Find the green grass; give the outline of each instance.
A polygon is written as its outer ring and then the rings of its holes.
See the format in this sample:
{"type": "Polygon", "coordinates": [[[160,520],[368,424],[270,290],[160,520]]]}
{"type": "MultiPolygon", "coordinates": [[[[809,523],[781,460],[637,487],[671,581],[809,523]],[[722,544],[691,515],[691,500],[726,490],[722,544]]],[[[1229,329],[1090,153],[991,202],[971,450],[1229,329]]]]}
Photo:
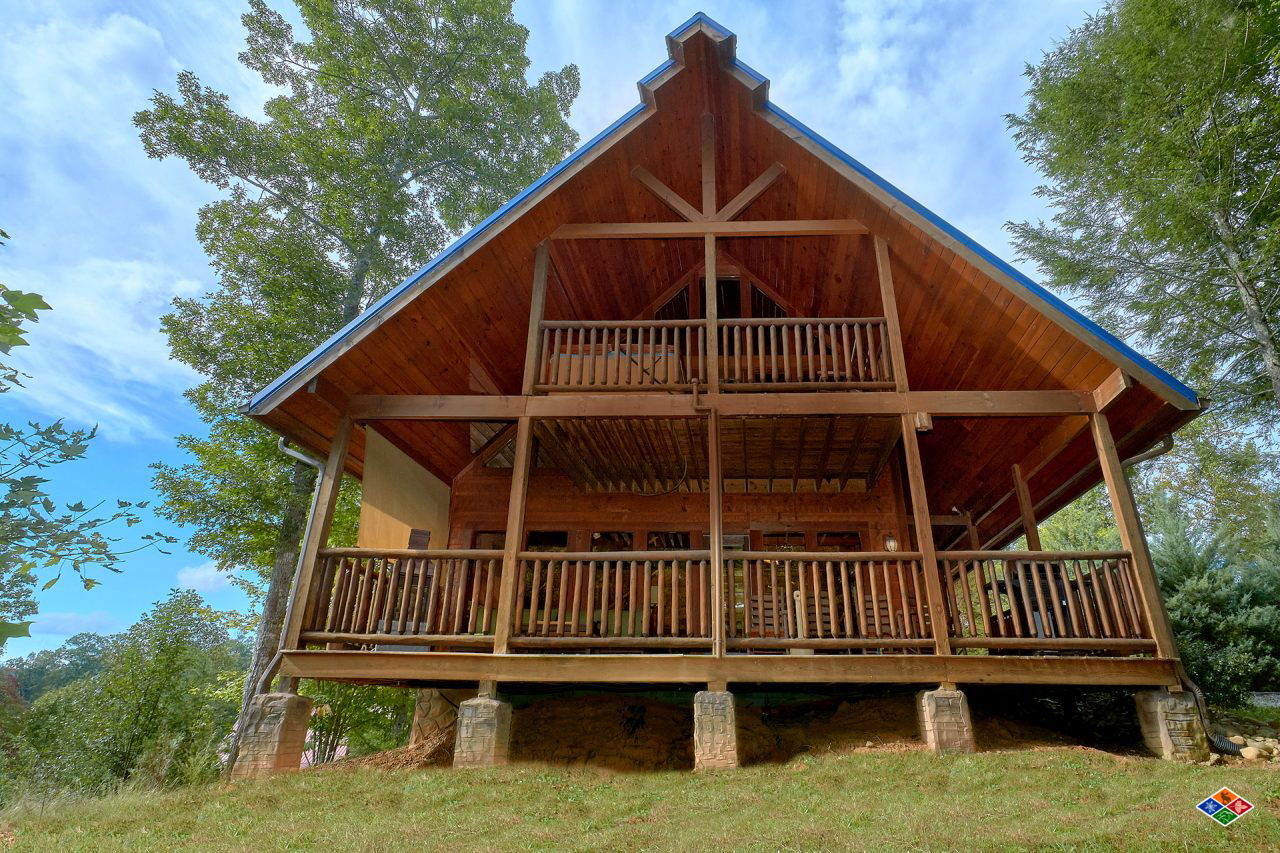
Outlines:
{"type": "Polygon", "coordinates": [[[869,751],[801,757],[788,763],[707,774],[676,772],[618,775],[526,765],[482,771],[424,771],[326,770],[297,773],[257,782],[163,792],[126,792],[105,798],[12,808],[0,817],[0,833],[16,850],[322,850],[455,849],[906,849],[1131,849],[1200,848],[1274,849],[1280,845],[1280,772],[1274,767],[1198,767],[1071,747],[940,757],[919,751],[869,751]],[[1255,810],[1225,829],[1194,810],[1195,804],[1225,784],[1256,804],[1255,810]]]}

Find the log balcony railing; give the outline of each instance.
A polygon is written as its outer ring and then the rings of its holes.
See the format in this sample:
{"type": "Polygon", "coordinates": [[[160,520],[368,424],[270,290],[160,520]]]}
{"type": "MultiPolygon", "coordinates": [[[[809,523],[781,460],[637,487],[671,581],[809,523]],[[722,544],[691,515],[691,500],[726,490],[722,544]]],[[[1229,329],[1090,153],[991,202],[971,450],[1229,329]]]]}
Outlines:
{"type": "MultiPolygon", "coordinates": [[[[729,653],[776,653],[797,648],[829,652],[932,653],[935,626],[946,626],[952,648],[960,654],[1150,653],[1156,650],[1127,552],[1000,552],[954,551],[937,554],[945,611],[936,620],[930,610],[922,553],[728,552],[723,561],[725,651],[729,653]]],[[[517,558],[510,645],[514,650],[563,651],[651,651],[706,653],[714,651],[714,582],[710,550],[582,553],[522,552],[517,558]]],[[[502,575],[502,552],[330,549],[320,552],[315,585],[303,619],[302,643],[366,646],[409,645],[439,650],[493,648],[502,575]]]]}
{"type": "MultiPolygon", "coordinates": [[[[722,390],[758,391],[763,389],[824,390],[883,390],[895,387],[885,318],[757,318],[720,320],[717,325],[718,358],[717,377],[722,390]]],[[[706,386],[708,373],[707,321],[701,320],[639,321],[542,321],[534,391],[688,390],[706,386]]]]}

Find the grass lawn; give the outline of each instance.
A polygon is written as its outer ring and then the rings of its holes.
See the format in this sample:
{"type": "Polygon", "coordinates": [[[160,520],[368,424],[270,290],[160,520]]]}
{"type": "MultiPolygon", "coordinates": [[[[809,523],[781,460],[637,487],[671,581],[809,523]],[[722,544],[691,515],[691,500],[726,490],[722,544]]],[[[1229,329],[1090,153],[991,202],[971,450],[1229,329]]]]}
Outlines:
{"type": "Polygon", "coordinates": [[[403,849],[812,849],[831,848],[936,849],[1082,848],[1091,849],[1280,849],[1280,769],[1269,767],[1199,767],[1069,747],[939,757],[920,751],[858,750],[841,754],[809,755],[784,763],[709,774],[678,772],[614,774],[523,765],[483,771],[334,769],[302,772],[256,782],[163,792],[126,792],[105,798],[12,809],[0,816],[0,846],[18,850],[374,850],[403,849]],[[1227,785],[1257,806],[1226,829],[1195,810],[1196,802],[1227,785]]]}

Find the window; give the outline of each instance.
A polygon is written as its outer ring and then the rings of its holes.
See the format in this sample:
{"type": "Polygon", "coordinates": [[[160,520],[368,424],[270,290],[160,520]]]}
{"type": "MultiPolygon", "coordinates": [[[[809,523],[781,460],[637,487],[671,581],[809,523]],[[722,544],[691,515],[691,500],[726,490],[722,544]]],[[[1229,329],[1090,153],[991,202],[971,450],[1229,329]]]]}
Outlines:
{"type": "Polygon", "coordinates": [[[505,532],[501,531],[476,531],[473,536],[473,548],[481,550],[502,550],[505,546],[505,532]]]}
{"type": "Polygon", "coordinates": [[[856,552],[862,550],[861,535],[855,531],[824,531],[817,534],[817,550],[835,552],[856,552]]]}
{"type": "Polygon", "coordinates": [[[592,532],[591,537],[591,552],[605,552],[626,551],[632,549],[633,535],[629,532],[623,532],[614,531],[610,532],[592,532]]]}
{"type": "Polygon", "coordinates": [[[687,532],[650,531],[647,536],[646,550],[691,550],[691,535],[687,532]]]}
{"type": "Polygon", "coordinates": [[[783,531],[779,532],[767,532],[761,535],[764,550],[777,552],[800,551],[805,550],[805,534],[801,531],[783,531]]]}
{"type": "Polygon", "coordinates": [[[526,550],[534,552],[562,552],[568,550],[568,531],[529,531],[526,540],[526,550]]]}

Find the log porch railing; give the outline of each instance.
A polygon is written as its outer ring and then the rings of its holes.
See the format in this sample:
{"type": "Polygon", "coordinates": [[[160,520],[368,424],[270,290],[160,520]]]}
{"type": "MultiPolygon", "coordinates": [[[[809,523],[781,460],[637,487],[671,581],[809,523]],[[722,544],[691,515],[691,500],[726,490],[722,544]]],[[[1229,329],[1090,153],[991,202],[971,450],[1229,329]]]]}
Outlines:
{"type": "MultiPolygon", "coordinates": [[[[938,559],[946,610],[937,620],[929,611],[921,553],[743,552],[725,554],[725,649],[732,654],[800,649],[894,652],[931,652],[935,625],[946,625],[953,649],[961,653],[1115,652],[1124,655],[1155,651],[1128,552],[939,552],[938,559]]],[[[518,555],[510,646],[515,649],[562,650],[637,650],[711,652],[714,644],[714,588],[710,550],[558,553],[522,552],[518,555]]],[[[322,550],[301,636],[303,644],[416,645],[438,648],[493,648],[503,552],[352,549],[322,550]]]]}
{"type": "Polygon", "coordinates": [[[727,647],[731,650],[795,648],[829,649],[874,648],[931,648],[933,643],[921,569],[921,554],[905,552],[863,553],[790,552],[786,553],[740,552],[727,557],[730,585],[727,647]]]}
{"type": "Polygon", "coordinates": [[[1129,652],[1154,650],[1155,646],[1133,575],[1130,553],[1124,552],[972,552],[940,552],[952,645],[956,649],[1012,650],[1017,649],[1052,650],[1104,649],[1129,652]]]}
{"type": "Polygon", "coordinates": [[[458,551],[400,550],[339,548],[321,551],[316,569],[317,580],[303,620],[302,641],[320,643],[393,644],[471,647],[492,647],[503,552],[478,550],[458,551]]]}
{"type": "MultiPolygon", "coordinates": [[[[753,318],[718,320],[718,374],[721,390],[751,391],[784,388],[796,390],[887,390],[895,387],[886,319],[872,318],[753,318]]],[[[634,321],[542,321],[537,361],[535,391],[585,391],[687,389],[707,382],[707,322],[703,320],[634,321]]]]}
{"type": "Polygon", "coordinates": [[[555,648],[659,647],[668,649],[711,650],[712,632],[710,550],[687,551],[564,553],[520,553],[511,644],[516,647],[555,648]]]}

